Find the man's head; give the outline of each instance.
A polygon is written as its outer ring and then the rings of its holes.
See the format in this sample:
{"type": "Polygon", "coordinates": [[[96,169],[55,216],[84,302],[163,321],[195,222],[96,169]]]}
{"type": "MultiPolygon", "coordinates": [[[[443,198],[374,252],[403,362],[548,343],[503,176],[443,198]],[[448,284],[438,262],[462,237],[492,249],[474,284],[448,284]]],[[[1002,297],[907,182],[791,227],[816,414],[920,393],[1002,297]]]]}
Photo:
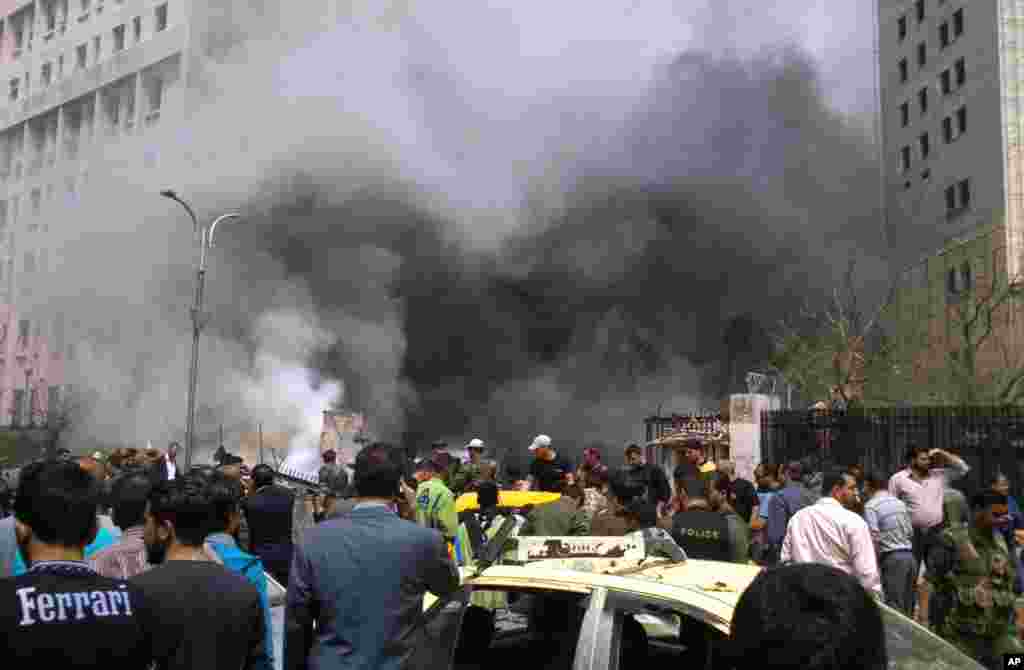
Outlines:
{"type": "Polygon", "coordinates": [[[842,470],[830,470],[824,474],[822,485],[822,491],[839,502],[845,507],[849,508],[853,506],[856,500],[857,491],[855,479],[848,473],[842,470]]]}
{"type": "Polygon", "coordinates": [[[420,482],[427,481],[441,475],[442,469],[440,465],[432,458],[423,458],[416,463],[415,470],[415,478],[420,482]]]}
{"type": "Polygon", "coordinates": [[[485,448],[484,442],[480,439],[474,438],[466,445],[471,462],[475,463],[479,463],[485,448]]]}
{"type": "Polygon", "coordinates": [[[255,466],[252,472],[252,478],[254,486],[258,488],[271,485],[274,483],[275,476],[273,470],[270,466],[263,464],[255,466]]]}
{"type": "Polygon", "coordinates": [[[869,471],[863,477],[864,489],[866,498],[870,498],[879,493],[887,491],[888,487],[888,479],[879,471],[869,471]]]}
{"type": "Polygon", "coordinates": [[[207,535],[217,526],[213,501],[210,495],[210,485],[205,481],[191,474],[161,483],[151,492],[145,518],[144,536],[148,563],[155,565],[164,562],[169,551],[176,546],[200,549],[207,535]]]}
{"type": "Polygon", "coordinates": [[[854,464],[847,467],[846,472],[853,476],[855,480],[859,483],[863,482],[865,475],[864,468],[858,464],[854,464]]]}
{"type": "Polygon", "coordinates": [[[393,500],[400,492],[400,481],[403,473],[404,459],[396,449],[381,443],[374,443],[362,449],[355,459],[353,485],[359,498],[393,500]]]}
{"type": "Polygon", "coordinates": [[[688,462],[694,465],[701,465],[704,461],[704,446],[702,442],[698,440],[693,439],[685,441],[684,445],[685,457],[688,462]]]}
{"type": "Polygon", "coordinates": [[[32,562],[41,549],[59,549],[73,553],[84,552],[84,548],[93,541],[98,531],[97,508],[100,498],[99,483],[76,463],[71,461],[41,461],[27,466],[21,470],[14,506],[15,517],[18,523],[16,532],[18,543],[28,560],[32,562]]]}
{"type": "Polygon", "coordinates": [[[322,459],[325,464],[335,464],[337,455],[335,450],[329,449],[322,454],[322,459]]]}
{"type": "Polygon", "coordinates": [[[180,444],[176,442],[171,442],[168,447],[167,452],[167,458],[171,463],[175,463],[178,454],[180,449],[180,444]]]}
{"type": "Polygon", "coordinates": [[[105,464],[92,456],[85,456],[77,460],[78,465],[98,482],[105,481],[107,470],[105,464]]]}
{"type": "Polygon", "coordinates": [[[535,452],[539,449],[544,448],[551,448],[552,441],[550,437],[546,435],[538,435],[528,448],[530,452],[535,452]]]}
{"type": "Polygon", "coordinates": [[[855,578],[835,568],[819,564],[801,563],[768,569],[759,573],[739,598],[731,623],[730,654],[737,670],[769,667],[808,670],[886,670],[888,663],[884,628],[880,609],[872,597],[855,578]]]}
{"type": "Polygon", "coordinates": [[[1010,483],[1008,478],[1003,472],[997,472],[992,478],[990,485],[990,489],[1004,496],[1009,496],[1010,492],[1010,483]]]}
{"type": "Polygon", "coordinates": [[[711,487],[709,494],[709,501],[712,511],[718,511],[723,513],[733,511],[731,502],[735,495],[735,484],[726,476],[719,476],[711,487]]]}
{"type": "Polygon", "coordinates": [[[915,444],[909,444],[907,450],[907,463],[909,468],[920,475],[927,475],[931,465],[931,453],[928,448],[915,444]]]}
{"type": "Polygon", "coordinates": [[[785,467],[785,481],[798,483],[802,482],[804,470],[802,464],[798,461],[792,461],[785,467]]]}
{"type": "Polygon", "coordinates": [[[481,510],[489,509],[497,507],[499,498],[498,487],[493,481],[484,481],[479,486],[477,490],[477,496],[478,504],[481,510]]]}
{"type": "Polygon", "coordinates": [[[736,465],[734,461],[728,460],[723,460],[717,462],[717,472],[721,475],[723,475],[731,481],[735,481],[737,477],[736,474],[736,465]]]}
{"type": "Polygon", "coordinates": [[[754,474],[757,485],[763,489],[771,489],[778,485],[779,481],[778,465],[764,463],[756,467],[754,474]]]}
{"type": "Polygon", "coordinates": [[[112,521],[115,525],[123,530],[144,525],[146,507],[153,485],[149,477],[143,474],[130,474],[119,478],[112,489],[113,507],[112,521]]]}
{"type": "Polygon", "coordinates": [[[231,535],[237,532],[241,521],[240,503],[242,498],[242,487],[240,482],[226,477],[222,474],[217,474],[208,483],[208,492],[213,508],[213,518],[211,532],[222,532],[231,535]]]}
{"type": "Polygon", "coordinates": [[[625,463],[629,466],[637,466],[643,464],[643,455],[642,450],[637,444],[630,444],[625,450],[625,463]]]}
{"type": "Polygon", "coordinates": [[[974,514],[975,526],[982,530],[1001,529],[1007,526],[1010,521],[1007,496],[1001,494],[991,490],[983,490],[971,497],[971,504],[974,514]]]}

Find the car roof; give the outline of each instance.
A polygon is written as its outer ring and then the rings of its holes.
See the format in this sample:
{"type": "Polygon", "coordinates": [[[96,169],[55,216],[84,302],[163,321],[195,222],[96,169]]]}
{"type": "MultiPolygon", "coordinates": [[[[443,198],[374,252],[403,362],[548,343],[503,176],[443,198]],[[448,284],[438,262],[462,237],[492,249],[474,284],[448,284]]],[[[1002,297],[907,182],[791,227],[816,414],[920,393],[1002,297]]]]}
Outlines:
{"type": "Polygon", "coordinates": [[[667,560],[577,559],[554,559],[534,562],[522,565],[499,565],[488,568],[479,575],[467,577],[466,583],[483,587],[506,587],[512,589],[536,589],[589,594],[594,588],[602,587],[616,592],[665,601],[667,606],[676,605],[684,609],[693,609],[711,614],[709,622],[726,634],[738,598],[762,568],[757,566],[711,561],[691,560],[676,562],[667,560]]]}

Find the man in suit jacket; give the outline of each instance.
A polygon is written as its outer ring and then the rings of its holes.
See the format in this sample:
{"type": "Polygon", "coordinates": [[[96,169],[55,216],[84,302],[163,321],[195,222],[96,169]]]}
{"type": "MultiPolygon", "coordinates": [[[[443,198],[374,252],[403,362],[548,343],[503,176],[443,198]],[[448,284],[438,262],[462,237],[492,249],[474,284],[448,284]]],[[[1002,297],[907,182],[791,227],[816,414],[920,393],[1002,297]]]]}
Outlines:
{"type": "Polygon", "coordinates": [[[295,494],[287,488],[274,484],[274,472],[270,467],[260,464],[253,469],[252,480],[256,491],[244,500],[242,507],[247,521],[250,552],[261,559],[268,572],[283,585],[288,584],[293,551],[293,530],[295,494]]]}
{"type": "Polygon", "coordinates": [[[409,667],[419,634],[416,627],[422,616],[424,594],[428,591],[441,598],[452,593],[459,587],[459,576],[439,532],[399,518],[395,511],[395,498],[400,495],[401,464],[399,455],[388,445],[376,444],[366,447],[356,459],[354,481],[357,494],[355,507],[347,514],[323,522],[307,531],[304,540],[295,551],[287,597],[284,657],[286,669],[316,668],[320,670],[359,668],[398,670],[409,667]]]}

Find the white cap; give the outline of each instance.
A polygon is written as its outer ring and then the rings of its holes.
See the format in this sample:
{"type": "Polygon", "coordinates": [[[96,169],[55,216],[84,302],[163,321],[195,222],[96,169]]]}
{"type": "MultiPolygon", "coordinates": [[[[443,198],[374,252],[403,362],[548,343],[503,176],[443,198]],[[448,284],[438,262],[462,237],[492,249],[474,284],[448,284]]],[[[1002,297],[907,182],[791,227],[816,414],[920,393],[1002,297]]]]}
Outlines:
{"type": "Polygon", "coordinates": [[[467,448],[484,449],[484,442],[478,438],[474,438],[468,443],[467,448]]]}
{"type": "Polygon", "coordinates": [[[538,435],[533,442],[529,447],[529,451],[534,451],[539,448],[543,447],[545,448],[550,447],[551,443],[551,438],[546,435],[538,435]]]}

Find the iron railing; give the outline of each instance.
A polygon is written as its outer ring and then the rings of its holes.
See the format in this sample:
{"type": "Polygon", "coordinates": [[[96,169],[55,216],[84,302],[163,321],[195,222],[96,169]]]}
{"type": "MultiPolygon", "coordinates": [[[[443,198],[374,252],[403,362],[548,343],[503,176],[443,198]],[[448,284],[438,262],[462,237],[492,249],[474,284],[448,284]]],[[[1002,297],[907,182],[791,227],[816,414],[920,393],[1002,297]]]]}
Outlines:
{"type": "Polygon", "coordinates": [[[1024,409],[987,407],[916,407],[901,408],[806,411],[767,411],[761,415],[761,461],[778,464],[807,459],[818,469],[830,465],[843,467],[854,464],[889,475],[905,467],[907,447],[911,444],[946,450],[963,458],[971,468],[967,476],[955,483],[955,487],[971,492],[987,484],[994,473],[1001,472],[1008,476],[1015,494],[1020,495],[1024,478],[1024,409]]]}

